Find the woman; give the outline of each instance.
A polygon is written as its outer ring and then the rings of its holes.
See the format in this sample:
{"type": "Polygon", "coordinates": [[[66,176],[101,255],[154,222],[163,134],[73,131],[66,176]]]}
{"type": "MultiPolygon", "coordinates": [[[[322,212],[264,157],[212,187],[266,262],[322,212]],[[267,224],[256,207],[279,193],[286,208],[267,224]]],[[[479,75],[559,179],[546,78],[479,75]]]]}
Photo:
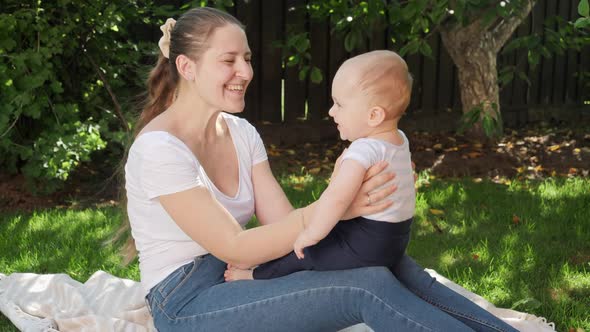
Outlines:
{"type": "MultiPolygon", "coordinates": [[[[148,81],[150,99],[139,120],[139,132],[130,150],[125,168],[129,218],[133,237],[139,253],[142,284],[148,293],[146,299],[158,331],[223,331],[240,329],[244,331],[329,331],[364,322],[376,331],[408,330],[468,331],[472,329],[511,330],[505,324],[461,297],[438,284],[408,257],[401,261],[397,275],[408,287],[453,316],[424,301],[399,283],[390,271],[382,267],[323,272],[307,271],[271,280],[224,283],[223,274],[227,264],[248,268],[287,254],[315,205],[294,210],[272,175],[260,136],[248,122],[232,115],[243,111],[245,91],[252,78],[251,54],[242,25],[232,16],[214,9],[198,8],[185,13],[176,23],[170,19],[162,28],[164,36],[160,42],[162,54],[148,81]],[[241,229],[254,213],[263,226],[248,230],[241,229]]],[[[383,210],[390,202],[369,205],[389,195],[395,189],[390,187],[375,193],[371,191],[391,178],[380,174],[365,182],[346,216],[350,218],[383,210]]],[[[369,178],[383,169],[382,165],[369,171],[369,178]]]]}

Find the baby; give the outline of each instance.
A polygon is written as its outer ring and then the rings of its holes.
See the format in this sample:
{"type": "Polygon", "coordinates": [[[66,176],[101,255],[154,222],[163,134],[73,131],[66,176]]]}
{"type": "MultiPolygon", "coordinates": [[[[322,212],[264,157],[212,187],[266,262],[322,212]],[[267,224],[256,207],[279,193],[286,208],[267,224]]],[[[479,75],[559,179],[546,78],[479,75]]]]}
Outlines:
{"type": "MultiPolygon", "coordinates": [[[[225,273],[226,281],[246,279],[266,279],[279,277],[302,270],[335,270],[371,266],[385,266],[393,268],[404,254],[410,238],[410,229],[415,207],[415,195],[413,171],[410,158],[409,143],[403,132],[398,129],[398,123],[409,104],[413,80],[403,59],[396,52],[381,50],[358,55],[344,62],[335,75],[332,87],[332,96],[334,103],[329,113],[337,125],[341,138],[353,142],[342,155],[338,170],[316,204],[307,227],[300,234],[294,244],[294,252],[272,261],[260,265],[253,269],[241,269],[229,266],[225,273]],[[381,161],[388,161],[389,170],[395,172],[397,189],[389,198],[394,203],[383,212],[339,222],[361,186],[367,168],[381,161]]],[[[367,196],[367,203],[372,204],[370,192],[367,196]]]]}

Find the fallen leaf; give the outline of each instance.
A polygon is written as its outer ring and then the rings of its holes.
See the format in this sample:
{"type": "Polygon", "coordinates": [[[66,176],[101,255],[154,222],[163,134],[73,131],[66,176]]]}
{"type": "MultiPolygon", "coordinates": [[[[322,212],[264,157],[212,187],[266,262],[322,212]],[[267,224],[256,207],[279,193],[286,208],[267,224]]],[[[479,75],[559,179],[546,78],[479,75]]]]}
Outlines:
{"type": "Polygon", "coordinates": [[[571,167],[573,168],[569,168],[568,174],[577,174],[578,170],[579,169],[575,168],[571,167]]]}
{"type": "Polygon", "coordinates": [[[574,148],[576,149],[573,149],[573,154],[575,155],[579,155],[581,152],[582,151],[578,148],[574,148]]]}
{"type": "Polygon", "coordinates": [[[429,209],[430,213],[434,214],[435,215],[444,215],[444,211],[443,210],[433,209],[429,209]]]}
{"type": "Polygon", "coordinates": [[[513,214],[512,219],[513,224],[515,224],[515,225],[520,223],[520,219],[517,215],[513,214]]]}
{"type": "Polygon", "coordinates": [[[553,145],[547,148],[549,149],[547,150],[552,151],[556,151],[560,149],[561,148],[560,145],[553,145]]]}
{"type": "Polygon", "coordinates": [[[308,170],[308,173],[313,175],[317,175],[320,172],[321,168],[322,167],[314,167],[316,168],[312,168],[308,170]]]}
{"type": "Polygon", "coordinates": [[[474,260],[478,260],[479,259],[479,255],[477,254],[473,254],[472,257],[474,260]]]}
{"type": "Polygon", "coordinates": [[[297,183],[293,185],[293,189],[297,190],[298,191],[303,191],[304,189],[304,185],[300,183],[297,183]]]}
{"type": "Polygon", "coordinates": [[[432,148],[436,150],[442,150],[442,144],[439,143],[434,145],[433,146],[432,148]]]}
{"type": "Polygon", "coordinates": [[[281,156],[281,154],[275,150],[270,150],[266,153],[270,156],[273,157],[277,157],[281,156]]]}
{"type": "Polygon", "coordinates": [[[473,159],[481,157],[483,154],[481,152],[473,151],[475,152],[471,152],[467,153],[467,154],[470,159],[473,159]]]}

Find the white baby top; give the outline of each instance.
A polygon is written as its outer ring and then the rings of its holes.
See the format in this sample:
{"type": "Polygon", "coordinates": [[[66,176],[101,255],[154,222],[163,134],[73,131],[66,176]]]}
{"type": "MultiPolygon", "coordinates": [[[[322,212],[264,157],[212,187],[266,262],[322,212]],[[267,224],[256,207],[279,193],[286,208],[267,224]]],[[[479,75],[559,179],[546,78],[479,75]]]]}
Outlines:
{"type": "Polygon", "coordinates": [[[139,263],[142,286],[146,292],[179,267],[191,261],[195,256],[204,255],[208,252],[183,232],[162,207],[157,196],[179,192],[195,187],[204,186],[214,193],[215,197],[243,227],[253,215],[255,209],[253,188],[251,176],[252,166],[268,159],[261,139],[255,128],[245,120],[225,113],[221,113],[227,124],[236,150],[239,164],[239,186],[235,197],[229,197],[218,190],[209,178],[193,153],[180,139],[165,131],[148,132],[139,136],[131,146],[125,167],[126,187],[128,202],[127,210],[132,229],[132,233],[139,255],[139,263]]]}
{"type": "Polygon", "coordinates": [[[351,159],[358,161],[366,169],[375,164],[384,160],[388,162],[388,170],[396,174],[394,181],[398,189],[387,198],[393,201],[392,205],[384,211],[375,214],[363,216],[368,219],[390,222],[400,222],[413,217],[415,208],[415,191],[413,170],[411,164],[411,156],[408,139],[402,131],[398,130],[404,141],[401,145],[395,145],[388,142],[376,139],[367,138],[363,138],[353,141],[344,154],[342,160],[351,159]]]}

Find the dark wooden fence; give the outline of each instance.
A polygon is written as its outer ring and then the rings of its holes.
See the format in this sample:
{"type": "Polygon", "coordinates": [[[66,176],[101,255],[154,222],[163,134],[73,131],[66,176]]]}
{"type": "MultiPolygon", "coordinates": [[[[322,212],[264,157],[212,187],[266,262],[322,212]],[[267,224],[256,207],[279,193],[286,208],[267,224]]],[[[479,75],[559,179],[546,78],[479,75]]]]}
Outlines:
{"type": "MultiPolygon", "coordinates": [[[[254,79],[250,84],[244,116],[254,123],[263,124],[288,124],[303,123],[312,125],[324,122],[331,103],[330,92],[331,80],[340,64],[351,55],[344,50],[342,38],[330,34],[330,23],[317,23],[304,16],[293,14],[291,7],[307,2],[303,0],[250,0],[246,3],[242,0],[235,0],[236,5],[228,10],[246,25],[246,31],[253,54],[254,79]],[[273,46],[275,41],[284,40],[287,25],[297,25],[309,32],[312,46],[312,63],[323,71],[324,80],[319,84],[299,80],[297,69],[284,67],[281,55],[281,50],[273,46]]],[[[584,105],[584,100],[590,99],[590,91],[585,91],[582,81],[576,78],[576,73],[590,71],[590,47],[581,52],[569,51],[564,55],[545,59],[534,69],[529,68],[525,60],[526,54],[520,51],[516,54],[498,57],[498,65],[516,65],[525,72],[531,83],[530,87],[524,80],[516,79],[501,90],[501,105],[506,125],[517,126],[542,119],[545,115],[530,111],[536,109],[558,109],[575,117],[588,112],[588,105],[584,105]]],[[[415,80],[414,89],[408,117],[417,116],[436,125],[448,120],[446,114],[460,115],[460,100],[456,69],[437,34],[428,41],[433,50],[434,59],[412,54],[406,58],[415,80]]],[[[514,32],[516,36],[528,35],[534,32],[543,32],[545,18],[558,15],[569,20],[578,16],[577,11],[578,0],[539,0],[528,19],[514,32]]],[[[385,32],[373,34],[360,52],[375,49],[393,48],[385,32]]]]}

